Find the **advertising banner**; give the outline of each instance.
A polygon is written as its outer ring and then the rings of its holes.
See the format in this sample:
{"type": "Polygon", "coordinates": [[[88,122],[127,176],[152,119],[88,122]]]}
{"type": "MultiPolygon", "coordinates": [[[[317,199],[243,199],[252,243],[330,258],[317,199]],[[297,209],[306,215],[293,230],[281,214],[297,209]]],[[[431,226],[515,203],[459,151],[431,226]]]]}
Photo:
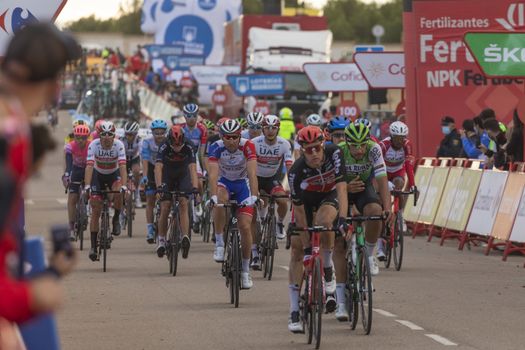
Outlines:
{"type": "Polygon", "coordinates": [[[4,0],[0,2],[0,56],[3,56],[8,43],[11,37],[17,30],[30,23],[41,21],[54,21],[62,9],[66,5],[67,0],[4,0]]]}
{"type": "Polygon", "coordinates": [[[438,208],[446,181],[447,181],[448,173],[450,168],[446,167],[436,167],[434,169],[432,177],[425,195],[419,216],[417,221],[423,223],[428,224],[432,224],[438,208]]]}
{"type": "Polygon", "coordinates": [[[463,119],[475,117],[485,108],[493,108],[499,120],[505,123],[511,120],[513,110],[525,97],[523,80],[516,78],[488,78],[483,75],[462,39],[466,32],[481,31],[510,31],[524,27],[518,23],[524,18],[524,6],[515,6],[516,0],[491,0],[423,1],[413,0],[411,8],[405,8],[404,21],[404,46],[406,66],[412,68],[406,71],[407,97],[407,119],[418,156],[434,156],[441,139],[445,136],[436,131],[440,129],[440,120],[446,115],[454,117],[457,125],[461,125],[463,119]]]}
{"type": "Polygon", "coordinates": [[[474,204],[468,223],[466,230],[467,232],[485,236],[490,235],[498,211],[508,175],[508,172],[496,171],[492,171],[488,170],[483,172],[483,173],[474,204]]]}
{"type": "Polygon", "coordinates": [[[355,63],[304,63],[303,69],[307,76],[318,92],[347,92],[368,91],[368,84],[355,63]]]}
{"type": "Polygon", "coordinates": [[[500,240],[506,240],[509,238],[520,201],[522,191],[525,185],[525,174],[513,172],[509,174],[509,175],[501,201],[492,231],[491,236],[500,240]]]}
{"type": "Polygon", "coordinates": [[[354,61],[365,79],[371,88],[405,88],[405,73],[404,52],[382,52],[380,53],[354,53],[354,61]]]}
{"type": "Polygon", "coordinates": [[[403,215],[406,221],[413,222],[417,222],[424,201],[426,196],[429,184],[431,180],[434,167],[419,166],[415,174],[415,183],[420,193],[419,199],[415,207],[412,200],[408,200],[405,206],[404,210],[403,215]]]}
{"type": "Polygon", "coordinates": [[[510,237],[510,241],[524,243],[525,241],[525,229],[524,231],[525,223],[525,188],[521,193],[520,203],[518,208],[513,226],[510,237]]]}
{"type": "Polygon", "coordinates": [[[227,81],[237,96],[272,96],[284,94],[285,83],[283,74],[248,74],[244,75],[227,75],[227,81]]]}
{"type": "Polygon", "coordinates": [[[171,70],[188,70],[193,64],[204,64],[204,56],[200,55],[194,55],[190,53],[192,51],[187,51],[185,47],[180,45],[145,45],[144,47],[147,49],[151,60],[161,60],[165,66],[171,70]]]}
{"type": "Polygon", "coordinates": [[[462,173],[449,213],[445,227],[452,230],[463,231],[467,224],[481,179],[482,171],[480,170],[465,169],[462,173]]]}
{"type": "Polygon", "coordinates": [[[240,67],[236,66],[205,65],[194,65],[190,67],[190,71],[193,76],[199,85],[224,85],[228,84],[226,77],[231,74],[240,74],[240,67]]]}
{"type": "Polygon", "coordinates": [[[443,191],[441,202],[440,204],[434,220],[433,225],[441,227],[445,227],[451,208],[455,198],[459,183],[461,179],[461,175],[464,169],[459,167],[454,167],[450,169],[447,181],[445,187],[443,191]]]}

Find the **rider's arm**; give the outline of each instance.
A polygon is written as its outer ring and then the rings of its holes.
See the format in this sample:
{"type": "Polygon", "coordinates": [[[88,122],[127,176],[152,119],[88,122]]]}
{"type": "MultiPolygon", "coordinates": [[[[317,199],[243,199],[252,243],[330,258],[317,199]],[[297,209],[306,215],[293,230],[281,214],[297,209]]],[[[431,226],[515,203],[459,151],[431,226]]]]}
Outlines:
{"type": "MultiPolygon", "coordinates": [[[[144,140],[143,143],[141,150],[141,155],[143,171],[143,176],[147,177],[149,168],[149,163],[151,160],[151,151],[149,147],[148,142],[147,140],[144,140]]],[[[149,182],[153,179],[148,179],[149,182]]]]}
{"type": "Polygon", "coordinates": [[[369,158],[372,164],[374,175],[378,185],[378,189],[383,206],[385,211],[391,211],[391,199],[390,192],[388,186],[388,180],[387,175],[386,168],[383,156],[379,145],[374,144],[369,152],[369,158]]]}
{"type": "Polygon", "coordinates": [[[340,149],[337,149],[332,156],[334,162],[334,166],[336,179],[336,189],[339,206],[339,217],[346,218],[348,213],[348,196],[346,178],[346,169],[343,155],[340,149]]]}
{"type": "Polygon", "coordinates": [[[90,185],[92,180],[94,161],[95,163],[95,151],[94,147],[95,147],[93,143],[89,143],[91,144],[88,147],[88,151],[87,156],[85,173],[84,180],[84,184],[86,185],[90,185]]]}
{"type": "Polygon", "coordinates": [[[72,149],[70,144],[67,144],[65,147],[65,166],[66,164],[65,172],[70,174],[72,170],[73,162],[72,149]]]}
{"type": "Polygon", "coordinates": [[[157,188],[159,188],[162,184],[162,180],[163,164],[161,161],[157,160],[154,170],[155,178],[155,183],[157,188]]]}
{"type": "Polygon", "coordinates": [[[125,149],[123,143],[119,141],[120,145],[119,144],[117,149],[118,155],[118,160],[120,175],[121,181],[121,185],[123,186],[127,184],[127,173],[126,162],[127,162],[125,149]]]}
{"type": "Polygon", "coordinates": [[[411,142],[407,140],[405,144],[405,164],[404,164],[408,179],[409,187],[414,187],[415,185],[414,172],[414,168],[415,158],[413,155],[411,142]]]}
{"type": "Polygon", "coordinates": [[[93,172],[93,165],[88,164],[85,169],[84,184],[89,185],[91,184],[93,172]]]}
{"type": "MultiPolygon", "coordinates": [[[[307,227],[307,223],[305,210],[304,205],[302,198],[303,195],[303,191],[300,185],[302,179],[298,177],[299,171],[295,171],[293,166],[291,170],[288,174],[288,180],[291,194],[291,198],[293,206],[294,211],[295,223],[296,227],[302,228],[307,227]]],[[[300,237],[304,248],[310,247],[309,232],[300,232],[300,237]]]]}
{"type": "Polygon", "coordinates": [[[255,145],[250,141],[247,141],[244,147],[244,153],[246,157],[247,161],[247,170],[250,187],[251,194],[258,197],[258,182],[256,173],[257,167],[257,157],[255,149],[255,145]]]}
{"type": "Polygon", "coordinates": [[[201,161],[202,169],[207,171],[207,163],[205,160],[205,155],[207,140],[207,130],[205,126],[201,123],[198,123],[197,126],[201,132],[201,137],[200,142],[199,153],[198,157],[199,157],[201,161]]]}
{"type": "Polygon", "coordinates": [[[208,164],[209,170],[208,168],[209,179],[208,183],[209,183],[210,196],[217,195],[217,185],[219,173],[219,169],[218,160],[220,156],[219,148],[217,142],[216,142],[209,146],[208,157],[209,161],[208,164]]]}
{"type": "Polygon", "coordinates": [[[196,168],[196,156],[193,151],[193,148],[190,146],[188,146],[188,149],[191,154],[189,167],[190,175],[192,186],[194,188],[198,188],[198,178],[196,168]]]}
{"type": "Polygon", "coordinates": [[[286,148],[284,155],[284,160],[287,172],[288,173],[293,163],[293,158],[292,153],[291,146],[289,142],[286,142],[285,145],[285,150],[286,148]]]}

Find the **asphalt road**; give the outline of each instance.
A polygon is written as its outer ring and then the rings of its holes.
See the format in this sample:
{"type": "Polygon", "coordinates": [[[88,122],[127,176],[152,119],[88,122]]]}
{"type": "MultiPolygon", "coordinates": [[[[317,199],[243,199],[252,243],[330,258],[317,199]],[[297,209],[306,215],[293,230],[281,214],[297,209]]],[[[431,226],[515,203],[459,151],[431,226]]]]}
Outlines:
{"type": "MultiPolygon", "coordinates": [[[[311,349],[304,335],[293,335],[287,331],[288,305],[287,269],[289,253],[281,247],[278,251],[273,281],[262,280],[262,273],[254,272],[254,289],[241,292],[240,308],[234,309],[229,303],[229,295],[223,279],[219,274],[219,265],[212,261],[213,245],[200,242],[200,236],[194,236],[189,258],[180,262],[178,276],[170,277],[166,258],[160,259],[153,253],[153,246],[146,243],[144,209],[137,213],[134,238],[118,237],[114,241],[108,257],[108,271],[103,274],[101,262],[90,262],[84,249],[75,272],[64,280],[67,301],[57,317],[63,349],[283,349],[311,349]]],[[[458,252],[456,243],[450,242],[443,247],[420,237],[406,240],[404,265],[401,271],[381,269],[380,275],[375,278],[373,326],[371,335],[365,336],[359,323],[356,331],[350,331],[348,323],[338,323],[332,313],[323,317],[322,349],[441,349],[448,345],[464,349],[521,349],[525,347],[525,271],[522,267],[524,257],[512,256],[504,263],[498,253],[486,257],[480,248],[458,252]]],[[[30,234],[46,234],[51,224],[67,222],[66,197],[60,182],[62,171],[62,149],[49,156],[39,177],[31,180],[26,196],[27,229],[30,234]]],[[[61,144],[70,123],[69,117],[63,114],[55,135],[61,144]]]]}

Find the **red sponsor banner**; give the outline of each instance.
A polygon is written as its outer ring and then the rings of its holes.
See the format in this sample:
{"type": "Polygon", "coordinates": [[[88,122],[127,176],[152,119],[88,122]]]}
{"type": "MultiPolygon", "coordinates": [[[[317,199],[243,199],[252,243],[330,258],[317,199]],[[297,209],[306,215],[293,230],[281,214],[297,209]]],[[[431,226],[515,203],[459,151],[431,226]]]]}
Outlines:
{"type": "Polygon", "coordinates": [[[486,78],[481,72],[463,41],[463,35],[469,31],[523,30],[524,6],[515,6],[516,0],[483,0],[423,1],[413,0],[412,5],[405,8],[404,21],[406,67],[414,67],[406,71],[407,95],[407,119],[418,156],[434,156],[441,140],[444,136],[439,132],[441,117],[448,115],[454,117],[459,127],[464,119],[475,117],[485,108],[493,108],[499,120],[505,122],[511,121],[513,109],[525,99],[523,79],[486,78]]]}
{"type": "Polygon", "coordinates": [[[254,107],[253,111],[259,113],[266,115],[270,113],[270,107],[267,101],[263,100],[258,100],[254,106],[254,107]]]}
{"type": "Polygon", "coordinates": [[[355,101],[351,100],[343,100],[337,107],[337,114],[339,115],[343,115],[353,120],[354,120],[360,115],[360,111],[359,107],[355,101]]]}
{"type": "Polygon", "coordinates": [[[214,106],[223,106],[226,104],[227,100],[227,95],[225,92],[221,91],[215,91],[212,95],[212,102],[214,106]]]}
{"type": "Polygon", "coordinates": [[[406,105],[405,100],[401,100],[403,101],[400,101],[396,108],[395,113],[396,116],[400,116],[401,115],[406,114],[406,105]]]}

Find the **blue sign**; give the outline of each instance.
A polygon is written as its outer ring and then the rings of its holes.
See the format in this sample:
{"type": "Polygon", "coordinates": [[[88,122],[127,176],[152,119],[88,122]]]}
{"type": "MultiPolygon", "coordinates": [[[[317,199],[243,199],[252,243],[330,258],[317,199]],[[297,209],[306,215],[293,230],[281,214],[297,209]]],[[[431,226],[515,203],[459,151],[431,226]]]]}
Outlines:
{"type": "Polygon", "coordinates": [[[206,58],[209,56],[213,48],[214,36],[211,26],[206,21],[200,17],[192,15],[184,15],[178,17],[169,24],[166,30],[164,42],[167,44],[176,45],[183,48],[185,54],[197,56],[202,56],[206,58]]]}
{"type": "Polygon", "coordinates": [[[237,96],[264,96],[283,95],[285,91],[285,83],[283,74],[250,74],[248,75],[228,75],[227,80],[237,96]]]}
{"type": "Polygon", "coordinates": [[[146,48],[150,56],[150,60],[159,59],[163,61],[164,65],[171,70],[189,70],[189,67],[193,65],[203,65],[205,62],[205,57],[200,55],[196,55],[189,53],[185,47],[181,45],[145,45],[146,48]]]}
{"type": "Polygon", "coordinates": [[[355,45],[354,48],[354,53],[363,52],[383,52],[384,50],[384,46],[380,45],[355,45]]]}

